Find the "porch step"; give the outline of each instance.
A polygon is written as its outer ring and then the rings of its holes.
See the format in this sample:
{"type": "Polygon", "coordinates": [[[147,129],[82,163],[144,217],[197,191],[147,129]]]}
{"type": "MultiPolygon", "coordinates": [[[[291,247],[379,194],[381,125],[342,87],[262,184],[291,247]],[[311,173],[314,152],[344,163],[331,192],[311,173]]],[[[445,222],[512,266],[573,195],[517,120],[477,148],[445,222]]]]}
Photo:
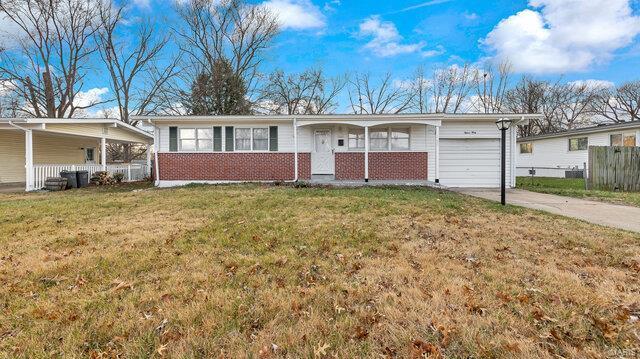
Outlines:
{"type": "Polygon", "coordinates": [[[316,174],[311,176],[311,180],[314,181],[334,181],[335,179],[335,175],[322,175],[316,174]]]}

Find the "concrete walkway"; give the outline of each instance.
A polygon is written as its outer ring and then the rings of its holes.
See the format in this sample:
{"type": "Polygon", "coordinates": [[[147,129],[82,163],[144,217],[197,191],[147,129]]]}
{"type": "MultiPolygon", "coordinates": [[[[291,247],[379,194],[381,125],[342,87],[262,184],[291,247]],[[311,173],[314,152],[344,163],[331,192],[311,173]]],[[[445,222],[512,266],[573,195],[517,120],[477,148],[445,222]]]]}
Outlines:
{"type": "MultiPolygon", "coordinates": [[[[636,207],[619,205],[596,201],[591,201],[574,198],[555,195],[538,193],[517,189],[512,189],[507,191],[507,203],[513,205],[531,208],[578,219],[605,226],[632,231],[640,233],[640,208],[636,207]]],[[[484,189],[452,188],[453,191],[473,196],[496,201],[500,201],[500,191],[493,189],[484,189]]]]}

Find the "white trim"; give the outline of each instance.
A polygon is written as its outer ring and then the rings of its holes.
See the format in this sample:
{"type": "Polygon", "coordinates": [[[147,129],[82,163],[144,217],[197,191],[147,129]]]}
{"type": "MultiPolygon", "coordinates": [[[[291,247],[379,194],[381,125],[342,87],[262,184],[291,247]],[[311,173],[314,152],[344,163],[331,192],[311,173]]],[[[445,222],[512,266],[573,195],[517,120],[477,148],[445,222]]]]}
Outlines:
{"type": "MultiPolygon", "coordinates": [[[[327,124],[331,121],[363,121],[390,120],[394,122],[413,120],[420,121],[463,120],[467,121],[472,120],[479,120],[481,121],[494,120],[507,117],[514,118],[514,122],[519,122],[531,119],[540,119],[544,116],[540,114],[439,114],[431,113],[429,114],[333,114],[311,115],[255,115],[233,116],[132,116],[131,120],[166,121],[219,121],[226,122],[235,120],[244,121],[293,121],[294,118],[300,121],[315,121],[320,120],[327,124]]],[[[307,123],[300,124],[300,126],[308,125],[307,123]]]]}
{"type": "Polygon", "coordinates": [[[100,142],[101,150],[101,162],[102,170],[105,171],[107,170],[106,157],[106,138],[104,137],[102,137],[100,142]]]}
{"type": "MultiPolygon", "coordinates": [[[[178,143],[178,152],[183,153],[210,153],[214,152],[215,142],[215,136],[213,126],[205,126],[203,127],[178,127],[177,139],[178,143]],[[188,138],[184,140],[191,140],[195,141],[194,146],[195,144],[195,151],[182,151],[182,141],[181,130],[194,130],[195,137],[192,139],[188,138]],[[199,147],[199,142],[200,140],[198,136],[198,130],[211,130],[211,148],[200,150],[199,147]]],[[[202,140],[207,140],[206,138],[202,140]]]]}
{"type": "Polygon", "coordinates": [[[369,179],[369,160],[368,156],[369,152],[369,127],[365,125],[365,145],[364,160],[364,164],[365,181],[366,183],[369,179]]]}
{"type": "Polygon", "coordinates": [[[333,136],[334,132],[332,127],[320,127],[315,129],[314,127],[312,135],[313,136],[312,147],[310,155],[311,159],[311,175],[317,174],[320,175],[335,175],[335,150],[333,142],[333,136]],[[320,132],[328,132],[328,136],[329,146],[331,150],[331,171],[327,171],[327,173],[319,173],[316,171],[314,171],[314,157],[317,157],[318,152],[316,151],[317,147],[317,134],[320,132]]]}
{"type": "Polygon", "coordinates": [[[270,125],[265,126],[233,126],[233,133],[234,153],[267,153],[280,152],[278,151],[269,151],[271,138],[270,135],[270,125]],[[250,144],[251,150],[237,150],[236,135],[237,129],[250,129],[250,144]],[[267,129],[267,150],[254,150],[254,129],[267,129]]]}
{"type": "Polygon", "coordinates": [[[160,180],[160,174],[158,156],[160,145],[160,138],[161,138],[159,129],[154,123],[154,144],[153,142],[154,149],[154,153],[155,175],[155,186],[159,186],[160,180]]]}
{"type": "Polygon", "coordinates": [[[35,124],[40,125],[38,129],[46,130],[46,124],[107,124],[113,127],[121,127],[144,136],[149,139],[153,139],[153,135],[141,129],[116,119],[106,119],[84,118],[63,119],[41,118],[16,118],[14,119],[0,119],[0,123],[4,122],[26,124],[35,124]]]}
{"type": "Polygon", "coordinates": [[[162,188],[185,186],[191,184],[207,184],[211,185],[224,184],[232,184],[255,183],[293,183],[296,181],[290,180],[265,180],[255,181],[251,180],[241,181],[208,180],[207,180],[162,180],[157,183],[156,186],[162,188]]]}
{"type": "Polygon", "coordinates": [[[440,174],[440,128],[436,126],[435,129],[435,178],[437,184],[439,182],[440,174]]]}
{"type": "Polygon", "coordinates": [[[515,155],[516,147],[516,143],[515,139],[516,133],[516,126],[510,126],[510,136],[509,140],[510,144],[510,168],[511,166],[510,175],[510,187],[516,187],[516,153],[515,155]]]}
{"type": "Polygon", "coordinates": [[[86,164],[95,164],[96,162],[96,156],[97,148],[95,147],[85,147],[84,150],[85,157],[84,162],[86,164]],[[87,154],[88,150],[92,150],[93,152],[93,159],[90,161],[87,160],[87,154]]]}
{"type": "Polygon", "coordinates": [[[150,144],[146,144],[146,160],[147,174],[150,178],[152,172],[151,163],[151,146],[150,144]]]}
{"type": "Polygon", "coordinates": [[[25,130],[25,159],[26,181],[26,191],[30,191],[34,190],[34,181],[33,150],[33,135],[32,130],[25,130]]]}
{"type": "Polygon", "coordinates": [[[298,162],[299,164],[298,153],[298,130],[297,121],[294,117],[293,124],[294,148],[294,182],[298,182],[299,177],[298,162]]]}

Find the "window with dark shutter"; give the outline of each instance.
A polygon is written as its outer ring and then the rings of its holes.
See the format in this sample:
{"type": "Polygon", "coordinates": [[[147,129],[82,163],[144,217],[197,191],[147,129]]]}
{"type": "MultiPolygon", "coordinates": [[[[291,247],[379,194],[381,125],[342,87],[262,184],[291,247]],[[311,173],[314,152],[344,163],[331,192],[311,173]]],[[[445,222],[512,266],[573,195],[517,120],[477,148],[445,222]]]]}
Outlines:
{"type": "Polygon", "coordinates": [[[269,129],[269,151],[278,151],[278,126],[270,126],[269,129]]]}
{"type": "Polygon", "coordinates": [[[219,126],[215,127],[213,127],[213,151],[218,152],[222,151],[222,128],[219,126]]]}
{"type": "Polygon", "coordinates": [[[174,152],[178,150],[178,131],[177,127],[169,127],[169,151],[174,152]]]}
{"type": "Polygon", "coordinates": [[[234,127],[232,126],[226,126],[225,129],[225,151],[229,151],[230,152],[234,151],[234,127]]]}

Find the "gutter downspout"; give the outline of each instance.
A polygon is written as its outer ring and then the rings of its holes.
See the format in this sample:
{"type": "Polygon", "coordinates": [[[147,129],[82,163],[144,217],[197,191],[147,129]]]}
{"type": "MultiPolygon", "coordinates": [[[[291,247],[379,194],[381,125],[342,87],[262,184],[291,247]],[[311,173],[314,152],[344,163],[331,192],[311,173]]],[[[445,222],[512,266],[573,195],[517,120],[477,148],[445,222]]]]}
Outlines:
{"type": "Polygon", "coordinates": [[[294,146],[294,178],[293,183],[297,183],[299,179],[298,166],[298,147],[297,120],[295,117],[293,120],[294,146]]]}

